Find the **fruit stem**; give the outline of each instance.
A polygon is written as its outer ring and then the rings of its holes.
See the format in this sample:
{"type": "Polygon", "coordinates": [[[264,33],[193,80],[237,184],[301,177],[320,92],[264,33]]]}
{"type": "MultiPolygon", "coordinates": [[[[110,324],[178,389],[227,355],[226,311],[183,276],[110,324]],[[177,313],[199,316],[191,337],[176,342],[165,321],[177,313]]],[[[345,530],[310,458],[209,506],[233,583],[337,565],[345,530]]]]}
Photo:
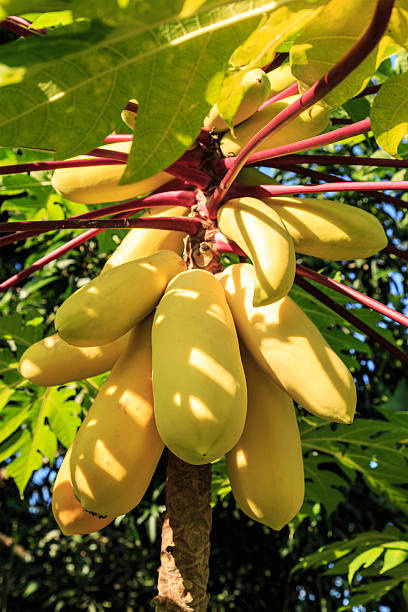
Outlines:
{"type": "Polygon", "coordinates": [[[182,461],[169,452],[166,483],[166,510],[163,521],[161,547],[161,562],[158,581],[158,594],[152,601],[156,612],[183,611],[206,612],[208,604],[207,584],[209,574],[210,534],[212,521],[211,498],[211,464],[196,466],[182,461]]]}
{"type": "Polygon", "coordinates": [[[348,297],[349,297],[393,320],[407,327],[408,327],[408,317],[394,310],[372,298],[368,297],[356,290],[341,283],[316,272],[302,265],[298,264],[297,263],[296,270],[299,275],[315,281],[348,297]]]}
{"type": "Polygon", "coordinates": [[[383,347],[388,351],[393,354],[404,363],[408,364],[408,356],[399,349],[380,334],[362,321],[348,310],[339,304],[303,278],[296,274],[295,279],[295,283],[325,305],[338,314],[344,319],[348,321],[354,326],[383,347]]]}
{"type": "MultiPolygon", "coordinates": [[[[255,166],[270,159],[305,150],[316,148],[341,141],[349,138],[369,132],[371,128],[370,118],[337,129],[327,133],[310,138],[265,150],[252,154],[248,159],[245,165],[255,166]]],[[[232,167],[236,158],[226,158],[217,160],[214,164],[214,168],[217,173],[221,174],[232,167]]]]}
{"type": "Polygon", "coordinates": [[[217,209],[221,204],[237,175],[254,150],[271,134],[281,128],[304,111],[323,98],[348,76],[369,54],[375,47],[385,32],[391,15],[395,0],[377,0],[375,11],[368,28],[354,46],[319,80],[298,99],[281,112],[263,128],[248,142],[235,159],[233,164],[216,189],[208,206],[211,218],[215,218],[217,214],[217,209]]]}

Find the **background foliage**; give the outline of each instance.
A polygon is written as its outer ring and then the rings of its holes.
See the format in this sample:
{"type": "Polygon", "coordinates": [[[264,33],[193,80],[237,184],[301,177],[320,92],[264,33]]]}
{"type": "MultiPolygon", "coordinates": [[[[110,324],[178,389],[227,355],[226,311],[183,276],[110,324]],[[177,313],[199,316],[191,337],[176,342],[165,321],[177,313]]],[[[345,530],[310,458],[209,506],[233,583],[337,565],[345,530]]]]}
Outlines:
{"type": "MultiPolygon", "coordinates": [[[[194,139],[211,104],[218,98],[221,109],[236,84],[236,71],[269,62],[277,50],[291,51],[292,65],[300,64],[308,30],[319,26],[319,18],[333,27],[342,20],[326,20],[346,9],[346,3],[330,2],[160,2],[117,3],[109,0],[90,2],[1,2],[6,12],[40,11],[30,17],[38,27],[52,28],[46,37],[21,39],[4,32],[0,54],[1,71],[0,144],[1,165],[52,158],[50,153],[20,147],[57,149],[59,156],[82,153],[99,144],[109,130],[128,131],[118,118],[128,99],[137,97],[141,106],[128,178],[136,176],[141,159],[147,176],[174,161],[194,139]],[[261,15],[271,4],[275,10],[268,18],[261,15]],[[288,29],[273,37],[283,22],[288,29]],[[109,68],[112,79],[100,77],[109,68]],[[46,74],[53,87],[44,87],[46,74]]],[[[296,519],[279,533],[253,522],[239,512],[230,493],[223,460],[215,464],[213,482],[214,518],[210,575],[211,610],[266,610],[306,612],[352,609],[380,612],[408,609],[407,456],[408,427],[406,370],[401,363],[299,288],[293,288],[292,297],[302,306],[352,371],[358,388],[358,416],[352,427],[325,423],[299,410],[307,482],[305,503],[296,519]]],[[[57,469],[104,376],[46,390],[21,379],[16,366],[24,349],[51,332],[56,307],[75,289],[96,275],[122,235],[107,231],[43,269],[0,298],[0,503],[0,610],[148,610],[156,585],[165,464],[164,458],[141,505],[96,535],[62,537],[50,511],[50,493],[57,469]]],[[[406,263],[384,251],[368,259],[345,263],[302,257],[303,263],[406,313],[406,263]]],[[[2,176],[0,220],[60,219],[89,209],[63,199],[52,190],[48,172],[34,172],[29,175],[2,176]]],[[[405,76],[408,55],[399,47],[408,37],[401,23],[408,6],[401,0],[394,15],[388,44],[352,86],[348,82],[344,101],[365,86],[405,76]]],[[[383,137],[384,115],[389,115],[390,94],[384,85],[383,98],[371,96],[336,105],[333,116],[361,120],[371,114],[379,141],[390,152],[407,158],[407,145],[389,124],[383,137]]],[[[2,248],[0,278],[5,279],[77,234],[62,230],[2,248]]],[[[408,238],[408,218],[404,210],[379,202],[366,194],[349,192],[336,197],[372,212],[380,219],[392,244],[404,248],[408,238]]],[[[313,168],[352,180],[408,180],[407,170],[339,166],[313,168]]],[[[333,297],[406,351],[407,339],[403,328],[326,290],[333,297]]],[[[384,155],[371,134],[327,147],[324,152],[376,157],[384,155]]],[[[279,181],[311,182],[292,173],[264,169],[279,181]]],[[[359,2],[349,2],[348,24],[361,8],[359,2]]],[[[392,92],[392,104],[396,106],[403,87],[403,80],[392,92]]],[[[313,67],[313,80],[319,76],[317,63],[313,67]]]]}

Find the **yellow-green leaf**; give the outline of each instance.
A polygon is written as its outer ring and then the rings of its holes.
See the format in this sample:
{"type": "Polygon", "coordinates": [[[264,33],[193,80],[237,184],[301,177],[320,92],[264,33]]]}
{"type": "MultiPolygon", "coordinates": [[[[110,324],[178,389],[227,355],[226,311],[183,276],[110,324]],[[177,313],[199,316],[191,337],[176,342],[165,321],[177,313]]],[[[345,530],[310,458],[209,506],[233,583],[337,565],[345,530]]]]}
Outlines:
{"type": "Polygon", "coordinates": [[[377,94],[372,107],[371,118],[372,128],[376,139],[379,145],[390,154],[396,157],[400,157],[398,154],[398,147],[402,139],[407,136],[408,130],[408,73],[403,73],[392,77],[385,82],[377,94]]]}
{"type": "MultiPolygon", "coordinates": [[[[373,15],[376,3],[372,0],[347,0],[331,0],[305,28],[296,41],[290,52],[290,60],[293,73],[301,83],[301,89],[306,90],[325,74],[354,46],[364,33],[373,15]]],[[[335,108],[340,106],[346,101],[360,92],[366,85],[382,60],[385,50],[389,45],[389,39],[385,36],[377,46],[361,64],[323,99],[330,107],[335,108]]]]}

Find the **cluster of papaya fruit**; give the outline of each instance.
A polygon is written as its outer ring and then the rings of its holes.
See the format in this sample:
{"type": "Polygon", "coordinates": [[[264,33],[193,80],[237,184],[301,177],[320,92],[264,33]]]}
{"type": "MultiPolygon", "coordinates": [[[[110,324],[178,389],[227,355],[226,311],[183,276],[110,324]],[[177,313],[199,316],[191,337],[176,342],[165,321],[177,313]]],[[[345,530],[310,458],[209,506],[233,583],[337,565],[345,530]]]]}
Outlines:
{"type": "MultiPolygon", "coordinates": [[[[292,400],[319,418],[351,424],[356,406],[356,391],[352,375],[301,308],[288,295],[295,276],[296,252],[338,261],[366,257],[385,247],[386,235],[375,217],[355,207],[324,199],[286,197],[261,199],[246,197],[227,200],[219,209],[216,224],[226,238],[236,243],[252,262],[231,265],[216,275],[201,269],[187,269],[182,256],[185,234],[169,230],[139,228],[130,230],[97,277],[71,295],[58,309],[54,320],[57,333],[31,346],[20,359],[20,373],[36,384],[52,386],[90,377],[110,370],[61,465],[53,488],[53,513],[64,534],[93,532],[138,505],[146,490],[165,446],[185,462],[198,465],[213,462],[225,455],[231,487],[238,505],[249,517],[280,530],[298,512],[304,497],[304,478],[300,436],[292,400]]],[[[120,186],[123,165],[57,169],[52,180],[56,190],[71,200],[92,204],[133,198],[163,186],[172,176],[163,172],[141,183],[120,186]]],[[[234,153],[272,117],[257,117],[265,111],[278,113],[287,100],[256,110],[271,95],[272,81],[258,69],[246,75],[245,109],[238,108],[235,132],[226,131],[220,143],[225,156],[234,153]]],[[[321,132],[328,121],[325,108],[307,110],[308,134],[294,122],[278,132],[272,146],[321,132]]],[[[158,207],[144,213],[153,216],[182,216],[188,213],[187,207],[158,207]]],[[[225,132],[226,128],[214,106],[205,122],[207,127],[225,132]]],[[[254,184],[259,176],[243,173],[240,180],[254,184]]],[[[128,151],[130,142],[107,146],[116,150],[128,151]]],[[[274,77],[289,78],[282,68],[274,77]]]]}

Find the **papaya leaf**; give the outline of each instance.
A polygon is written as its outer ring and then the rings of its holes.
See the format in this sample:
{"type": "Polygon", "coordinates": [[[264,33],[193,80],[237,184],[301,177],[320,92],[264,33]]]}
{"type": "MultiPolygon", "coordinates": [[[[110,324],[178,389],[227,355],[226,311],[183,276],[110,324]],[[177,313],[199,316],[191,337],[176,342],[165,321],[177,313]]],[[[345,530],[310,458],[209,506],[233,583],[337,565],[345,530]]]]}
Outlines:
{"type": "Polygon", "coordinates": [[[7,340],[13,340],[16,344],[26,348],[35,342],[42,338],[43,328],[42,324],[38,326],[26,325],[25,326],[23,317],[20,315],[15,314],[11,315],[5,315],[0,318],[0,336],[7,340]]]}
{"type": "Polygon", "coordinates": [[[154,174],[176,160],[192,142],[199,132],[203,118],[217,97],[226,64],[231,53],[253,30],[263,12],[276,7],[278,3],[264,0],[245,0],[204,12],[198,16],[156,26],[135,24],[131,19],[115,29],[96,21],[91,23],[83,21],[59,28],[42,38],[34,37],[17,41],[0,52],[0,62],[24,71],[21,82],[2,87],[2,105],[0,115],[0,144],[16,146],[15,135],[18,128],[19,146],[54,150],[58,158],[84,153],[98,145],[119,120],[121,111],[129,99],[137,98],[139,106],[133,149],[130,155],[125,181],[140,180],[154,174]]]}
{"type": "MultiPolygon", "coordinates": [[[[314,504],[318,502],[324,506],[329,516],[335,510],[339,503],[344,501],[345,497],[340,488],[347,490],[349,488],[349,484],[347,480],[336,472],[330,469],[327,456],[310,454],[304,458],[305,484],[305,504],[314,504]]],[[[300,510],[303,515],[305,512],[305,507],[300,510]]],[[[337,465],[334,461],[332,465],[337,465]]]]}
{"type": "MultiPolygon", "coordinates": [[[[375,9],[375,2],[367,4],[367,0],[355,0],[346,3],[342,0],[331,0],[315,18],[312,22],[308,24],[296,40],[290,52],[290,60],[293,73],[301,83],[301,89],[306,90],[332,68],[351,48],[361,37],[366,29],[375,9]]],[[[324,101],[332,108],[336,108],[357,94],[364,88],[383,59],[383,54],[387,45],[387,39],[383,38],[377,46],[361,64],[344,80],[325,96],[324,101]]]]}
{"type": "Polygon", "coordinates": [[[63,10],[70,7],[71,1],[67,0],[0,0],[0,18],[6,17],[6,16],[11,14],[16,15],[32,12],[54,10],[63,10]]]}
{"type": "Polygon", "coordinates": [[[400,159],[398,152],[398,146],[403,138],[405,138],[408,132],[408,73],[394,75],[384,83],[375,98],[372,108],[371,115],[372,127],[376,140],[381,147],[390,154],[400,159]]]}
{"type": "Polygon", "coordinates": [[[384,553],[383,548],[379,546],[368,549],[360,554],[353,559],[349,566],[348,577],[349,584],[351,583],[357,571],[363,568],[369,567],[371,565],[384,553]]]}
{"type": "Polygon", "coordinates": [[[73,393],[72,389],[52,387],[48,396],[48,402],[47,417],[51,428],[60,442],[67,448],[71,445],[81,421],[78,415],[81,411],[79,404],[71,400],[73,393]]]}
{"type": "Polygon", "coordinates": [[[408,491],[405,487],[408,456],[406,443],[408,432],[408,412],[399,412],[397,418],[390,412],[387,422],[374,419],[356,419],[352,426],[323,424],[317,419],[308,417],[306,422],[302,420],[300,426],[303,449],[313,451],[335,458],[341,468],[350,469],[361,474],[369,487],[373,489],[377,494],[385,494],[390,503],[406,512],[408,508],[408,491]]]}
{"type": "Polygon", "coordinates": [[[396,43],[402,47],[407,47],[408,43],[408,4],[407,0],[397,0],[397,1],[393,9],[388,29],[391,37],[396,43]]]}

